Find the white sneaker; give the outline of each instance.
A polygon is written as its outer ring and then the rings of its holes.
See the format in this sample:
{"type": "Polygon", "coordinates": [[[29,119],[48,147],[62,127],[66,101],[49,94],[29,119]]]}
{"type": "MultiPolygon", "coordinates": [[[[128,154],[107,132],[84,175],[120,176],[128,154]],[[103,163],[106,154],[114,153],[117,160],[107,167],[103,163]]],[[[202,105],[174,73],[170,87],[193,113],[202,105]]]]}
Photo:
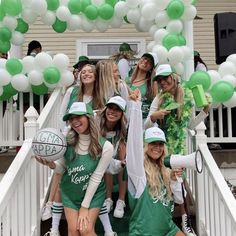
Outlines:
{"type": "Polygon", "coordinates": [[[43,207],[41,215],[41,220],[44,221],[50,219],[52,216],[52,202],[47,202],[45,206],[43,207]]]}
{"type": "Polygon", "coordinates": [[[105,201],[107,209],[107,212],[110,213],[113,208],[113,202],[111,198],[107,198],[105,201]]]}
{"type": "Polygon", "coordinates": [[[60,234],[59,230],[51,229],[50,228],[50,232],[49,230],[46,234],[43,235],[46,236],[60,236],[60,234]]]}
{"type": "Polygon", "coordinates": [[[119,199],[118,200],[116,204],[116,208],[115,208],[113,216],[117,218],[123,218],[124,214],[124,207],[126,206],[124,201],[119,199]]]}
{"type": "Polygon", "coordinates": [[[118,236],[116,232],[107,232],[103,235],[106,236],[118,236]]]}
{"type": "Polygon", "coordinates": [[[183,233],[187,236],[196,236],[196,235],[192,227],[191,222],[190,216],[187,215],[187,214],[183,214],[185,215],[182,215],[182,229],[183,233]]]}

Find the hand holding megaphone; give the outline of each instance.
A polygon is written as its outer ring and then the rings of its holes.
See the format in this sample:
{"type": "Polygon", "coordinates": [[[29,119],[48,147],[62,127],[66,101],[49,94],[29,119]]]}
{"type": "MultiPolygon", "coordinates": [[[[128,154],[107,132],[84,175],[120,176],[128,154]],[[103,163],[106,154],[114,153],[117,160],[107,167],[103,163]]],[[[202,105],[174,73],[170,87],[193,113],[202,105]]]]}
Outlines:
{"type": "Polygon", "coordinates": [[[177,168],[188,168],[196,171],[199,173],[201,173],[203,168],[203,159],[202,154],[200,150],[197,150],[196,152],[186,155],[172,155],[168,157],[165,158],[164,162],[165,166],[173,169],[177,168]]]}

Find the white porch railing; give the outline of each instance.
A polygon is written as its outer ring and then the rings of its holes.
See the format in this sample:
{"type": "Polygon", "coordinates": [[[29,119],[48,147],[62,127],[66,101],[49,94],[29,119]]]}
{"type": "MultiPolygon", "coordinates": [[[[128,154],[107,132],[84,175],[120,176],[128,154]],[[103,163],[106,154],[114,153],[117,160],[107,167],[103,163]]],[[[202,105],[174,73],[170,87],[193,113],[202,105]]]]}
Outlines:
{"type": "Polygon", "coordinates": [[[0,183],[0,212],[1,236],[40,236],[40,212],[51,180],[52,172],[46,167],[37,163],[35,159],[32,156],[31,148],[32,144],[32,138],[37,130],[40,128],[49,127],[58,127],[58,116],[62,98],[62,94],[60,89],[56,89],[51,95],[49,100],[38,118],[38,112],[32,106],[28,109],[25,115],[27,119],[25,123],[25,135],[26,139],[7,172],[0,183]]]}
{"type": "Polygon", "coordinates": [[[203,236],[207,235],[212,236],[236,236],[236,201],[224,179],[208,148],[207,143],[207,138],[205,134],[205,126],[202,122],[196,129],[197,133],[195,137],[196,146],[201,152],[203,156],[204,163],[203,167],[203,171],[200,175],[192,171],[188,171],[188,182],[192,191],[196,204],[196,218],[197,224],[198,236],[203,236]]]}

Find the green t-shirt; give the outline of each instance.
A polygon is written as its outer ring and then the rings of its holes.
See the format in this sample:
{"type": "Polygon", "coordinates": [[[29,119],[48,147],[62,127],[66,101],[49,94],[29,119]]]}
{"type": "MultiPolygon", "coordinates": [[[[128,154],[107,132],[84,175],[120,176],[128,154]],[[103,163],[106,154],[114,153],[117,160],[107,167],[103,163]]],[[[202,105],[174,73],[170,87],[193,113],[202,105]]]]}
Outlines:
{"type": "MultiPolygon", "coordinates": [[[[83,155],[76,154],[73,147],[69,146],[64,156],[65,162],[67,168],[62,177],[60,187],[63,206],[74,209],[79,210],[87,189],[91,175],[92,175],[98,164],[100,159],[94,160],[89,154],[83,155]]],[[[103,179],[97,189],[93,197],[89,208],[101,208],[104,202],[105,198],[105,184],[103,179]]],[[[102,138],[101,141],[101,145],[103,146],[106,140],[102,138]]]]}
{"type": "Polygon", "coordinates": [[[167,193],[166,188],[162,188],[162,189],[158,196],[153,199],[149,193],[148,185],[146,187],[140,198],[136,199],[129,194],[129,204],[132,212],[130,220],[129,231],[129,236],[172,236],[176,234],[179,230],[179,229],[172,220],[173,202],[167,198],[167,193]]]}

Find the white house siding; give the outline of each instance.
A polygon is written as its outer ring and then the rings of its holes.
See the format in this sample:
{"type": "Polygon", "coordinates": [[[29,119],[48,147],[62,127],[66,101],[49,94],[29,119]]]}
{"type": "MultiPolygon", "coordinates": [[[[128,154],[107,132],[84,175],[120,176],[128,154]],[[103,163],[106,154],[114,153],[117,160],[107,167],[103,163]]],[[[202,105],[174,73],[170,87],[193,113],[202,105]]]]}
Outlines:
{"type": "Polygon", "coordinates": [[[196,14],[204,19],[200,20],[194,20],[194,46],[195,50],[199,51],[203,60],[205,61],[208,66],[208,69],[217,69],[218,67],[215,62],[215,50],[214,27],[214,16],[216,13],[229,12],[236,12],[236,0],[198,0],[196,5],[198,13],[196,14]]]}

